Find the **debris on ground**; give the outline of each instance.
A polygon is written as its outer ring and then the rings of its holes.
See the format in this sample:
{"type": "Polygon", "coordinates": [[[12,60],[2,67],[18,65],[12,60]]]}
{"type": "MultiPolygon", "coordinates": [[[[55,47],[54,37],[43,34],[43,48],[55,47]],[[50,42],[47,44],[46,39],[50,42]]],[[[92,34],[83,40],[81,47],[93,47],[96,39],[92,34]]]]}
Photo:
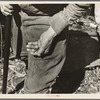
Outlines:
{"type": "Polygon", "coordinates": [[[96,93],[100,92],[100,66],[96,66],[96,67],[93,68],[93,67],[86,69],[84,79],[81,83],[79,88],[75,91],[75,94],[87,94],[96,93]]]}
{"type": "MultiPolygon", "coordinates": [[[[10,60],[9,62],[9,66],[7,67],[9,67],[8,71],[8,75],[7,88],[7,93],[8,93],[12,92],[16,90],[16,86],[24,80],[26,75],[26,65],[23,61],[16,59],[13,61],[10,60]]],[[[3,76],[3,70],[4,69],[0,68],[0,75],[1,73],[0,77],[1,75],[0,80],[0,94],[2,90],[2,82],[3,78],[2,80],[3,76]]]]}

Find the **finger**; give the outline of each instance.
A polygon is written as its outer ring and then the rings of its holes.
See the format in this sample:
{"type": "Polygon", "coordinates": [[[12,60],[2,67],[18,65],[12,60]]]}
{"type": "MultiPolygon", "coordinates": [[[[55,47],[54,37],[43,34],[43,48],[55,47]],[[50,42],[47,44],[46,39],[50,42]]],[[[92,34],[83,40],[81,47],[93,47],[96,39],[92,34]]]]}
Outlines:
{"type": "Polygon", "coordinates": [[[33,47],[37,48],[40,46],[37,45],[26,45],[27,48],[35,48],[33,47]]]}
{"type": "Polygon", "coordinates": [[[37,45],[27,45],[26,48],[29,49],[39,49],[39,46],[37,45]]]}
{"type": "Polygon", "coordinates": [[[3,6],[0,8],[7,12],[12,12],[13,10],[13,8],[7,6],[3,6]]]}
{"type": "Polygon", "coordinates": [[[38,44],[37,40],[36,42],[29,42],[28,45],[38,45],[38,44]]]}
{"type": "Polygon", "coordinates": [[[35,55],[35,52],[30,52],[31,55],[36,56],[38,55],[35,55]]]}
{"type": "Polygon", "coordinates": [[[7,16],[8,15],[13,15],[7,12],[2,12],[3,15],[7,16]]]}
{"type": "Polygon", "coordinates": [[[13,10],[13,6],[9,4],[8,5],[4,5],[5,7],[11,10],[13,10]]]}
{"type": "Polygon", "coordinates": [[[26,50],[31,54],[34,55],[36,51],[34,50],[28,50],[30,49],[26,50]]]}
{"type": "Polygon", "coordinates": [[[39,47],[37,40],[36,42],[29,42],[27,46],[27,48],[34,48],[38,49],[39,47]]]}
{"type": "Polygon", "coordinates": [[[0,5],[3,10],[6,11],[11,12],[13,10],[13,6],[12,6],[8,4],[9,5],[0,5]]]}
{"type": "Polygon", "coordinates": [[[40,57],[41,55],[37,52],[33,52],[35,53],[31,52],[32,55],[40,57]]]}
{"type": "Polygon", "coordinates": [[[1,12],[5,15],[11,15],[13,11],[5,8],[6,9],[1,8],[1,12]]]}
{"type": "Polygon", "coordinates": [[[31,49],[27,49],[28,52],[35,52],[37,50],[31,49]]]}
{"type": "Polygon", "coordinates": [[[31,54],[34,56],[38,56],[37,52],[34,50],[35,51],[30,51],[30,55],[31,54]]]}
{"type": "Polygon", "coordinates": [[[26,50],[29,52],[32,50],[28,49],[26,50]]]}

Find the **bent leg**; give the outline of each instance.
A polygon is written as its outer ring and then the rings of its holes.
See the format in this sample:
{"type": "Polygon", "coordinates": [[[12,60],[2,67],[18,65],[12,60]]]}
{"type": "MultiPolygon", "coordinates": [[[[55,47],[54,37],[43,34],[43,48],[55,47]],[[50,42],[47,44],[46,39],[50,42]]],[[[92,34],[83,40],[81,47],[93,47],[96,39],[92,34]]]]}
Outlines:
{"type": "Polygon", "coordinates": [[[61,70],[64,64],[66,56],[66,40],[64,35],[62,33],[62,36],[59,36],[56,38],[55,39],[53,43],[53,44],[50,54],[46,55],[43,56],[45,57],[34,57],[33,55],[29,54],[28,63],[28,69],[27,76],[25,82],[25,87],[24,85],[25,91],[25,93],[31,93],[29,94],[36,93],[47,93],[49,89],[50,89],[59,73],[61,70]]]}

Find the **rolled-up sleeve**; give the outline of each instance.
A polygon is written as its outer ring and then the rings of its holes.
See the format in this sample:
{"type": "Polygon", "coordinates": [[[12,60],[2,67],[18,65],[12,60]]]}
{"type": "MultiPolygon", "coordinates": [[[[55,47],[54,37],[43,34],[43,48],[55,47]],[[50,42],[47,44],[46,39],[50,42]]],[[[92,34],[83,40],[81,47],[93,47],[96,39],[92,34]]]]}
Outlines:
{"type": "Polygon", "coordinates": [[[50,22],[51,27],[52,27],[57,34],[59,34],[62,30],[63,32],[63,30],[67,25],[68,27],[68,21],[70,20],[74,20],[80,17],[85,13],[88,8],[89,8],[90,4],[68,4],[70,5],[66,5],[66,6],[63,10],[51,17],[50,22]]]}

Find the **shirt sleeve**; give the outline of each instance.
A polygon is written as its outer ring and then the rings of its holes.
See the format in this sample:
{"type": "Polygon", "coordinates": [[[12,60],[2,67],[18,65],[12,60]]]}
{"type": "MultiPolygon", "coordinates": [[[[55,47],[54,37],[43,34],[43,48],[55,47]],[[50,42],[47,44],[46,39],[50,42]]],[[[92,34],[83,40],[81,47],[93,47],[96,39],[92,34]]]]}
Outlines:
{"type": "Polygon", "coordinates": [[[70,5],[66,5],[66,7],[61,11],[50,18],[50,24],[52,28],[53,28],[56,33],[57,34],[58,34],[63,31],[63,30],[67,25],[68,27],[68,23],[70,20],[74,20],[80,17],[85,13],[88,8],[89,8],[90,4],[68,4],[70,5]]]}
{"type": "Polygon", "coordinates": [[[95,17],[96,23],[100,24],[100,4],[95,4],[95,17]]]}

